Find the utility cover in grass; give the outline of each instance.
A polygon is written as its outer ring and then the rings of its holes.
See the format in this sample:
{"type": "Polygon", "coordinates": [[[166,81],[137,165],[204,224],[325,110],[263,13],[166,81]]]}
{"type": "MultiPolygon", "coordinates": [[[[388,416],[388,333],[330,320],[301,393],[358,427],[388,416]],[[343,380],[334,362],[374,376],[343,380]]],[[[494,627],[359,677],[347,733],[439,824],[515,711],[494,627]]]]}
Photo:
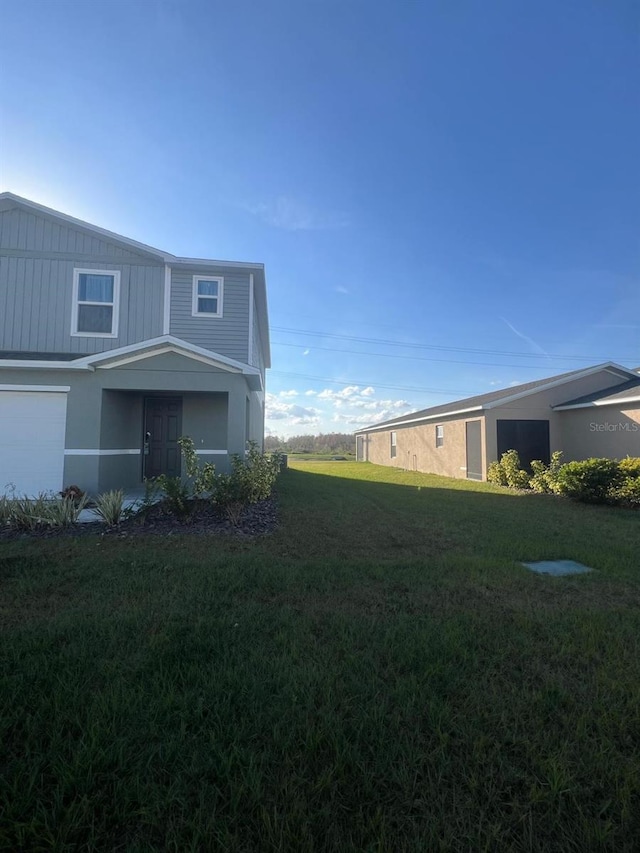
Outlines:
{"type": "Polygon", "coordinates": [[[525,562],[520,564],[534,572],[541,574],[546,574],[554,576],[562,576],[592,572],[594,569],[577,562],[569,560],[551,560],[553,561],[525,562]]]}

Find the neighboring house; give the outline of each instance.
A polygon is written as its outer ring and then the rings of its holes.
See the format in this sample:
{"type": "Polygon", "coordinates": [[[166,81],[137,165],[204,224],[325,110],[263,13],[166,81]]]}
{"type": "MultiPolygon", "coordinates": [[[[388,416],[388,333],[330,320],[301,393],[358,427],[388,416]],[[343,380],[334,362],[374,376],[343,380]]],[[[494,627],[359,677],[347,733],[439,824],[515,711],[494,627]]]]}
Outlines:
{"type": "Polygon", "coordinates": [[[548,463],[552,452],[562,451],[564,461],[598,457],[622,458],[627,455],[640,456],[640,370],[631,370],[611,362],[426,409],[356,431],[357,460],[454,477],[485,480],[488,465],[510,449],[516,449],[524,466],[528,466],[532,460],[538,459],[548,463]]]}
{"type": "Polygon", "coordinates": [[[248,439],[263,444],[265,370],[271,365],[264,265],[177,257],[8,193],[0,193],[0,494],[12,483],[18,494],[60,489],[73,483],[93,493],[117,487],[138,487],[146,477],[181,474],[180,435],[191,436],[202,461],[212,461],[220,471],[228,468],[230,453],[244,454],[248,439]]]}

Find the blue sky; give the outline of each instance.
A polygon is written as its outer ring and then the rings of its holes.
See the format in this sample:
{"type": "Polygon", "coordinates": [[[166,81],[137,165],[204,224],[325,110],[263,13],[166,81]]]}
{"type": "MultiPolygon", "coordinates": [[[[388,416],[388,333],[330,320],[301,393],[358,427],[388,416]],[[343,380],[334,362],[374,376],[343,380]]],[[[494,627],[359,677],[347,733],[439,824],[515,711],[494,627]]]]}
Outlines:
{"type": "Polygon", "coordinates": [[[640,50],[640,6],[636,0],[522,0],[400,0],[314,0],[77,2],[0,0],[3,34],[0,58],[0,187],[177,254],[266,263],[274,364],[268,380],[268,430],[272,433],[347,431],[404,412],[607,360],[640,367],[640,50]]]}

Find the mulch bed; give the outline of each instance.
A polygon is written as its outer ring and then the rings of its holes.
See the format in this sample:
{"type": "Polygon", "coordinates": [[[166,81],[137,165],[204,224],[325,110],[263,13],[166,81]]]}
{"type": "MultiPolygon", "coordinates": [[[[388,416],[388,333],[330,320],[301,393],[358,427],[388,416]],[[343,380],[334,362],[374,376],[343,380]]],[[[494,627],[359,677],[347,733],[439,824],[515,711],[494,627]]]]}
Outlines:
{"type": "Polygon", "coordinates": [[[242,512],[237,524],[232,523],[227,516],[210,502],[202,500],[193,501],[193,510],[183,522],[170,513],[163,502],[154,505],[142,515],[124,521],[116,527],[110,528],[98,521],[79,524],[69,528],[44,528],[27,532],[0,528],[0,541],[30,538],[49,538],[63,536],[103,535],[107,536],[130,537],[152,535],[226,535],[244,538],[252,538],[274,532],[278,525],[277,503],[273,496],[266,500],[247,506],[242,512]]]}

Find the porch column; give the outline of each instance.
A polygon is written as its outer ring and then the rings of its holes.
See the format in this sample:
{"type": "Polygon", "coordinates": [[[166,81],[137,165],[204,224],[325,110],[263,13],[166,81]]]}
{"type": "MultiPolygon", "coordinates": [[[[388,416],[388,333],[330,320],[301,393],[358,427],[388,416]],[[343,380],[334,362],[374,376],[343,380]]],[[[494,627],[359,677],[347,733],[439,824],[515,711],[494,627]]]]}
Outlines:
{"type": "Polygon", "coordinates": [[[228,395],[227,449],[230,455],[235,453],[240,455],[244,458],[247,437],[246,434],[246,391],[232,391],[228,395]]]}

